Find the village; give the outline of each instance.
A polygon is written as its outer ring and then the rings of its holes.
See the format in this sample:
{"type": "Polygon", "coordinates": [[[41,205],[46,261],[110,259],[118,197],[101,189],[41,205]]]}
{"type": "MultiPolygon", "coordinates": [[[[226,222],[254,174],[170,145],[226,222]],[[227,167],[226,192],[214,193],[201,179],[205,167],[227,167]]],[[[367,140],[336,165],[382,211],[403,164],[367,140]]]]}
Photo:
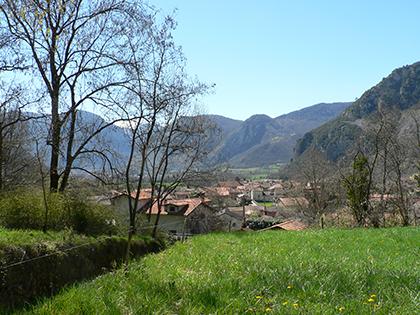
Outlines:
{"type": "MultiPolygon", "coordinates": [[[[179,187],[164,200],[157,226],[162,230],[179,237],[187,235],[200,234],[215,231],[236,231],[252,226],[253,222],[262,222],[264,228],[275,228],[287,230],[300,230],[308,227],[302,215],[302,209],[308,206],[309,202],[304,196],[290,197],[290,191],[302,185],[297,182],[289,182],[271,179],[253,181],[252,180],[236,180],[219,182],[215,186],[194,188],[184,187],[179,187]]],[[[157,204],[152,197],[152,188],[141,189],[137,210],[140,215],[140,220],[148,223],[140,224],[144,226],[153,226],[159,211],[157,204]]],[[[128,193],[113,191],[110,199],[102,198],[102,202],[110,204],[122,217],[128,215],[128,193]]],[[[131,193],[130,198],[135,199],[136,191],[131,193]]]]}
{"type": "MultiPolygon", "coordinates": [[[[286,230],[302,230],[312,226],[319,226],[323,228],[326,221],[335,226],[345,225],[345,221],[350,220],[350,214],[346,212],[346,205],[338,197],[333,200],[326,201],[323,213],[315,213],[319,195],[324,193],[319,188],[310,183],[303,183],[291,180],[267,179],[253,180],[236,178],[235,180],[221,181],[212,186],[204,187],[193,187],[180,186],[163,200],[160,212],[156,200],[152,195],[152,188],[142,189],[139,196],[137,211],[140,229],[145,230],[151,229],[156,225],[158,229],[180,239],[188,236],[216,231],[231,232],[241,230],[267,230],[271,229],[286,230]]],[[[129,210],[128,193],[113,190],[109,195],[94,197],[97,202],[110,206],[123,218],[128,216],[129,210]]],[[[382,202],[392,205],[393,196],[388,194],[384,195],[373,193],[370,197],[371,204],[378,205],[382,202]]],[[[420,215],[420,198],[416,197],[411,200],[415,221],[420,215]]],[[[390,212],[384,212],[383,220],[392,221],[395,217],[395,213],[390,212]]],[[[136,196],[136,190],[129,196],[133,201],[136,196]]]]}

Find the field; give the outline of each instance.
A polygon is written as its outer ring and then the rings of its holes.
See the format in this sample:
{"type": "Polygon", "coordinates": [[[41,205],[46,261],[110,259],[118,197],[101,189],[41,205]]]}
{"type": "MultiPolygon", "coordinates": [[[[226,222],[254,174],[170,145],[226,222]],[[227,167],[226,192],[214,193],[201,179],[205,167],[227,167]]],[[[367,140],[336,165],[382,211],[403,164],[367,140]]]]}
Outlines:
{"type": "Polygon", "coordinates": [[[130,265],[127,271],[119,270],[96,279],[67,289],[53,299],[45,300],[26,312],[37,314],[265,314],[415,314],[419,309],[420,275],[419,258],[420,228],[391,228],[386,229],[367,229],[284,232],[274,231],[207,235],[194,238],[184,243],[179,243],[161,253],[149,256],[130,265]]]}
{"type": "Polygon", "coordinates": [[[277,177],[280,171],[280,170],[284,168],[284,165],[280,163],[276,164],[275,164],[268,166],[257,167],[251,168],[234,168],[229,170],[234,174],[238,176],[247,178],[248,179],[256,180],[260,179],[273,178],[277,177]]]}

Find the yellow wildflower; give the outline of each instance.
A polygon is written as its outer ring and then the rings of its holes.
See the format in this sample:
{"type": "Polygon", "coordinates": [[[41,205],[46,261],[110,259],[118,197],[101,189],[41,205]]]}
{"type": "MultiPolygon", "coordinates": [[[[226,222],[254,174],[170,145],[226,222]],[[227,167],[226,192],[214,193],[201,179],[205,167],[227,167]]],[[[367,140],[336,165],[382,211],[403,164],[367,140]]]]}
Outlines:
{"type": "Polygon", "coordinates": [[[264,297],[262,296],[256,296],[256,299],[262,299],[264,297]]]}
{"type": "Polygon", "coordinates": [[[273,310],[269,307],[268,307],[264,310],[267,312],[271,312],[273,310]]]}
{"type": "Polygon", "coordinates": [[[292,289],[294,287],[292,285],[288,285],[287,287],[288,289],[292,289]]]}
{"type": "Polygon", "coordinates": [[[343,312],[345,309],[345,307],[343,306],[339,307],[338,310],[339,312],[343,312]]]}
{"type": "Polygon", "coordinates": [[[298,308],[299,306],[299,304],[297,303],[293,303],[293,307],[298,308]]]}
{"type": "Polygon", "coordinates": [[[284,304],[284,306],[288,304],[288,301],[284,301],[282,304],[283,306],[284,304]]]}
{"type": "Polygon", "coordinates": [[[369,298],[367,301],[370,303],[374,302],[375,300],[373,298],[369,298]]]}
{"type": "Polygon", "coordinates": [[[371,294],[370,297],[372,298],[376,298],[376,294],[371,294]]]}

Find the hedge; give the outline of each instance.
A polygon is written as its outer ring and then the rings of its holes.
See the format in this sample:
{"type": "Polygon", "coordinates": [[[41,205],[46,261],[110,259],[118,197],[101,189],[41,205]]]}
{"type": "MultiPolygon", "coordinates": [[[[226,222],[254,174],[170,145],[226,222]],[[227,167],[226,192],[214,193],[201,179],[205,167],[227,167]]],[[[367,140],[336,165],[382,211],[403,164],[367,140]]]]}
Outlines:
{"type": "MultiPolygon", "coordinates": [[[[96,240],[92,243],[86,244],[64,243],[56,247],[45,244],[25,245],[17,247],[13,246],[4,248],[0,253],[0,311],[19,307],[32,302],[38,298],[55,294],[64,286],[78,281],[92,278],[116,267],[121,265],[125,254],[127,239],[120,237],[110,237],[96,240]],[[32,260],[25,263],[9,266],[14,263],[28,260],[32,260]]],[[[147,240],[133,240],[131,251],[133,257],[139,257],[148,253],[157,252],[162,249],[163,243],[148,238],[147,240]]]]}

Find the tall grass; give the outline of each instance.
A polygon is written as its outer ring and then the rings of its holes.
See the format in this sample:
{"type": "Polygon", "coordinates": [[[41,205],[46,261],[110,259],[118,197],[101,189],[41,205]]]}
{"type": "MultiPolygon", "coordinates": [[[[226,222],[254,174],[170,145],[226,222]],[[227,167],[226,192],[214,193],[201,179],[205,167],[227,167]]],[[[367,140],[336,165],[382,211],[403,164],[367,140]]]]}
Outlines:
{"type": "Polygon", "coordinates": [[[416,228],[394,228],[371,230],[363,229],[290,232],[279,232],[275,231],[229,234],[212,234],[195,238],[185,243],[180,243],[161,253],[131,264],[127,271],[122,270],[98,278],[94,281],[70,288],[53,299],[44,301],[27,313],[42,314],[261,314],[265,313],[292,314],[417,314],[419,309],[420,275],[419,264],[420,230],[416,228]]]}

